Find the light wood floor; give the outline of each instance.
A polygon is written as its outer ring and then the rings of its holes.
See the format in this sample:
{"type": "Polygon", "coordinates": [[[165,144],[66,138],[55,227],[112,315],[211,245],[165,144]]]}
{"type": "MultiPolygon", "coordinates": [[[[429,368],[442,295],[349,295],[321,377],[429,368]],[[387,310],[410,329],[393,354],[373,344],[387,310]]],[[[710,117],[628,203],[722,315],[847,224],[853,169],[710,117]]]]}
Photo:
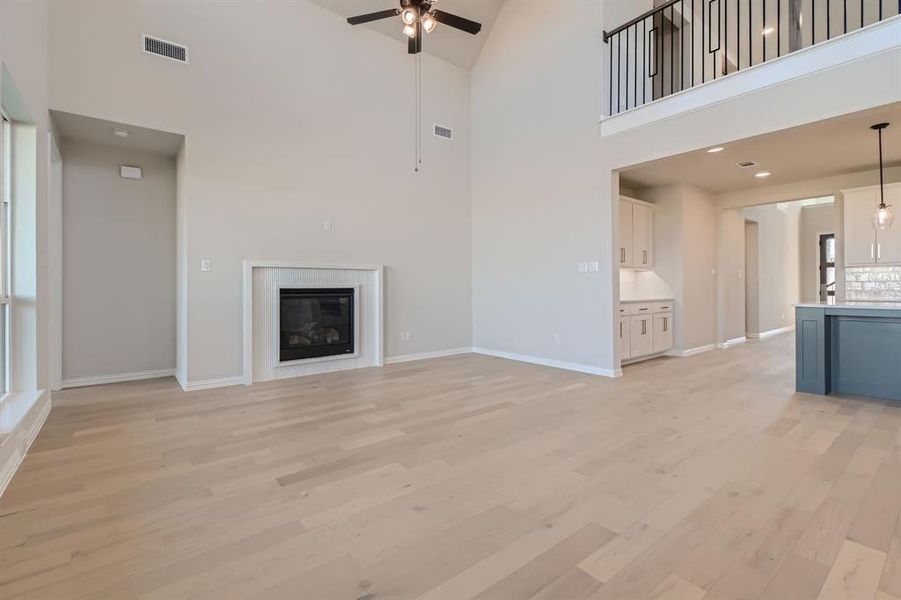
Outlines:
{"type": "Polygon", "coordinates": [[[663,359],[627,368],[625,379],[612,380],[470,354],[361,371],[185,394],[170,379],[81,389],[56,394],[54,411],[0,504],[0,599],[209,599],[376,600],[414,598],[433,600],[618,599],[714,600],[901,599],[901,405],[878,401],[793,395],[792,335],[686,359],[663,359]]]}

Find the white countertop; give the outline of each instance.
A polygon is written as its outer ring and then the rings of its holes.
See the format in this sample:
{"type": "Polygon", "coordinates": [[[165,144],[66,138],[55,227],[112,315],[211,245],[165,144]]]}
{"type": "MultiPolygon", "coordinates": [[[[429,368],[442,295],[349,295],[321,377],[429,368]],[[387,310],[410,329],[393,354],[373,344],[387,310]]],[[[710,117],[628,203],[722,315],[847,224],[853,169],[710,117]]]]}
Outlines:
{"type": "Polygon", "coordinates": [[[809,308],[855,308],[885,310],[901,310],[901,302],[856,301],[844,301],[833,304],[821,303],[801,303],[796,305],[796,307],[809,308]]]}
{"type": "Polygon", "coordinates": [[[621,298],[619,303],[635,303],[656,302],[660,302],[665,301],[672,302],[674,299],[671,297],[650,297],[646,298],[621,298]]]}

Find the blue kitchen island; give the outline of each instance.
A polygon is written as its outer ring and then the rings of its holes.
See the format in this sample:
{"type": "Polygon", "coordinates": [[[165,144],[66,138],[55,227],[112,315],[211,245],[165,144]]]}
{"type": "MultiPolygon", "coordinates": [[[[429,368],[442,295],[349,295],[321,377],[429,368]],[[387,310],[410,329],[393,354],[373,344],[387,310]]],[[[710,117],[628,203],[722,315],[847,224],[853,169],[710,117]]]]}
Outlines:
{"type": "Polygon", "coordinates": [[[800,304],[796,306],[796,391],[817,394],[839,393],[895,400],[901,400],[901,303],[880,302],[876,303],[847,302],[834,305],[818,304],[800,304]]]}

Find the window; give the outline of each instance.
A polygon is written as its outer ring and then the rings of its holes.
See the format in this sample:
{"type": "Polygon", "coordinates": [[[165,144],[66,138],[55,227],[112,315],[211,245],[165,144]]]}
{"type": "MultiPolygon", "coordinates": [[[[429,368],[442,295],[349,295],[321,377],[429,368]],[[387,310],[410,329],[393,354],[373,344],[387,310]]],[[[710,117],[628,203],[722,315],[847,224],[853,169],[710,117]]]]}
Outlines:
{"type": "Polygon", "coordinates": [[[8,345],[9,329],[10,251],[10,203],[12,195],[12,129],[10,121],[1,112],[2,122],[2,128],[0,128],[0,394],[4,394],[9,390],[8,379],[8,345]]]}
{"type": "Polygon", "coordinates": [[[819,260],[820,286],[820,301],[830,304],[835,304],[835,281],[836,273],[835,264],[836,260],[835,245],[835,238],[834,234],[821,234],[819,240],[819,246],[820,256],[819,260]]]}

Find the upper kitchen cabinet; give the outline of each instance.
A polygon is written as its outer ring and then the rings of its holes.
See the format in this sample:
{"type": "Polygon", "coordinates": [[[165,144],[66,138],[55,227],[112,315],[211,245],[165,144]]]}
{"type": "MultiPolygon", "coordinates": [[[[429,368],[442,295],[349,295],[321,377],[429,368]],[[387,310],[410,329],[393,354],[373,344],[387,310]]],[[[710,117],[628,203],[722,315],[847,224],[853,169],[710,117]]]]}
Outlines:
{"type": "MultiPolygon", "coordinates": [[[[872,224],[872,214],[879,202],[879,185],[863,188],[843,190],[844,204],[844,260],[846,266],[901,264],[901,225],[897,222],[890,228],[883,230],[875,229],[872,224]]],[[[901,209],[901,184],[885,185],[885,202],[896,210],[901,209]]]]}
{"type": "Polygon", "coordinates": [[[618,266],[642,269],[649,269],[653,267],[653,232],[654,224],[653,205],[637,200],[621,196],[620,201],[619,240],[618,266]]]}

